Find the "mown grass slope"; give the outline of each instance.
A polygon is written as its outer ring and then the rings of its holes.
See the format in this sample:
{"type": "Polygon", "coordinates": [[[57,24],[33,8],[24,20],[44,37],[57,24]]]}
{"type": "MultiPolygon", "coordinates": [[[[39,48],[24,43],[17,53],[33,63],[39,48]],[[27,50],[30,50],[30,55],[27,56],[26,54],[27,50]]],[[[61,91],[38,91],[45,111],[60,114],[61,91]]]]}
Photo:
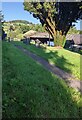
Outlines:
{"type": "Polygon", "coordinates": [[[81,63],[82,55],[81,55],[77,53],[72,52],[65,49],[58,49],[54,47],[50,47],[46,46],[45,48],[38,48],[31,44],[32,45],[26,45],[21,42],[14,42],[15,44],[20,45],[25,48],[40,56],[44,58],[51,63],[55,64],[57,66],[67,72],[72,74],[78,78],[82,80],[82,76],[81,71],[82,71],[82,67],[81,63]]]}
{"type": "Polygon", "coordinates": [[[58,78],[57,77],[46,70],[39,64],[26,55],[24,55],[21,51],[16,48],[11,44],[6,42],[3,42],[3,118],[16,118],[14,119],[21,118],[30,118],[28,117],[38,118],[79,118],[81,115],[79,111],[80,103],[80,94],[74,90],[67,87],[67,86],[64,81],[58,78]]]}
{"type": "Polygon", "coordinates": [[[2,41],[0,39],[0,118],[2,118],[2,41]]]}

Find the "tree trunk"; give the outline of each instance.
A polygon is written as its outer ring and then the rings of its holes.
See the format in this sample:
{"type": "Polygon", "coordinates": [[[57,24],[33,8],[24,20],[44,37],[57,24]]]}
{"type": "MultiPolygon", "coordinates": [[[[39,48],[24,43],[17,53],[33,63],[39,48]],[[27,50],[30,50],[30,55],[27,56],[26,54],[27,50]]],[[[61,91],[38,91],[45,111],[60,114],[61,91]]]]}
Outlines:
{"type": "Polygon", "coordinates": [[[53,36],[54,40],[55,47],[56,46],[64,47],[66,40],[66,36],[61,34],[60,30],[59,32],[58,30],[56,33],[56,37],[55,35],[53,36]]]}
{"type": "Polygon", "coordinates": [[[49,35],[49,47],[50,45],[50,33],[49,35]]]}
{"type": "Polygon", "coordinates": [[[66,39],[65,40],[66,36],[67,35],[63,35],[64,33],[60,30],[61,31],[55,30],[56,25],[55,27],[55,24],[52,23],[50,19],[51,18],[46,18],[46,24],[48,25],[45,25],[45,29],[50,33],[48,34],[52,34],[51,35],[54,40],[55,47],[56,46],[64,47],[66,39]]]}

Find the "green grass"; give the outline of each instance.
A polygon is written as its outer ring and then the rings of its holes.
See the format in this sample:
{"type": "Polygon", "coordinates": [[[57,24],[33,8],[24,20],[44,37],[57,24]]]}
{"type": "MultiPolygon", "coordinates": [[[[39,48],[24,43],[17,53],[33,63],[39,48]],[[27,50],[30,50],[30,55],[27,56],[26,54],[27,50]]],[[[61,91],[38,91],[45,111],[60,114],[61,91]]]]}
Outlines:
{"type": "MultiPolygon", "coordinates": [[[[2,41],[0,41],[0,86],[1,86],[2,80],[2,41]]],[[[0,87],[0,88],[1,88],[1,87],[0,87]]]]}
{"type": "Polygon", "coordinates": [[[2,41],[0,39],[0,118],[2,118],[2,41]]]}
{"type": "Polygon", "coordinates": [[[81,104],[82,98],[80,98],[80,93],[73,89],[68,88],[64,81],[60,79],[46,70],[39,64],[16,48],[11,44],[6,42],[3,42],[3,118],[16,118],[14,119],[21,118],[26,118],[30,117],[37,118],[77,118],[81,117],[81,112],[79,112],[79,107],[81,107],[81,104]]]}
{"type": "Polygon", "coordinates": [[[77,53],[72,52],[65,49],[58,49],[53,47],[39,48],[38,48],[33,45],[26,45],[21,42],[15,42],[15,44],[20,45],[36,54],[44,58],[51,63],[55,64],[57,66],[67,72],[72,74],[78,78],[82,80],[82,76],[80,72],[82,71],[82,65],[80,61],[81,61],[82,57],[82,55],[81,55],[77,53]]]}

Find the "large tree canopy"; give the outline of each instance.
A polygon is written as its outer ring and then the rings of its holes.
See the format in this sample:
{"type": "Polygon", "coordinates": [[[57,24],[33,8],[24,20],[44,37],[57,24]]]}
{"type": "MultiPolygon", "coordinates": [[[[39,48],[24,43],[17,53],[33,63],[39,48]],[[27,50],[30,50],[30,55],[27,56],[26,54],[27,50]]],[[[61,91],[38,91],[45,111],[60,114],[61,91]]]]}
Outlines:
{"type": "Polygon", "coordinates": [[[76,20],[81,19],[82,15],[81,17],[82,13],[82,2],[29,2],[31,3],[26,2],[26,0],[24,2],[24,9],[30,12],[35,18],[39,19],[42,24],[45,28],[51,35],[54,39],[55,45],[57,46],[61,46],[63,47],[65,43],[65,37],[67,33],[72,25],[73,22],[76,22],[76,20]]]}

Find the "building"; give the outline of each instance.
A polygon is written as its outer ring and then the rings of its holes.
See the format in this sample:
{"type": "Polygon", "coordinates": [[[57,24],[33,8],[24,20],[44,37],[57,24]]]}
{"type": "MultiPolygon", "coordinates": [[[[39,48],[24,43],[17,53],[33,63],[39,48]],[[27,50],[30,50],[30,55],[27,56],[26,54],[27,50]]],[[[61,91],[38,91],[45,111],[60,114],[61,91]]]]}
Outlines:
{"type": "Polygon", "coordinates": [[[23,37],[30,38],[30,40],[34,40],[38,39],[39,40],[43,43],[47,43],[47,41],[50,41],[48,40],[53,41],[52,37],[48,34],[50,33],[44,32],[37,32],[30,30],[32,31],[29,31],[23,35],[25,36],[23,37]]]}
{"type": "MultiPolygon", "coordinates": [[[[50,34],[49,36],[49,33],[45,32],[39,32],[31,30],[29,31],[23,35],[27,38],[30,38],[30,40],[36,40],[36,39],[40,40],[43,44],[46,43],[46,44],[50,42],[48,41],[53,42],[53,39],[50,34]]],[[[80,45],[78,44],[82,45],[82,34],[67,34],[66,39],[66,44],[69,44],[69,47],[71,43],[72,44],[80,45]]]]}
{"type": "Polygon", "coordinates": [[[66,39],[67,40],[73,40],[75,45],[76,43],[78,46],[78,44],[82,45],[82,34],[67,34],[66,39]]]}

